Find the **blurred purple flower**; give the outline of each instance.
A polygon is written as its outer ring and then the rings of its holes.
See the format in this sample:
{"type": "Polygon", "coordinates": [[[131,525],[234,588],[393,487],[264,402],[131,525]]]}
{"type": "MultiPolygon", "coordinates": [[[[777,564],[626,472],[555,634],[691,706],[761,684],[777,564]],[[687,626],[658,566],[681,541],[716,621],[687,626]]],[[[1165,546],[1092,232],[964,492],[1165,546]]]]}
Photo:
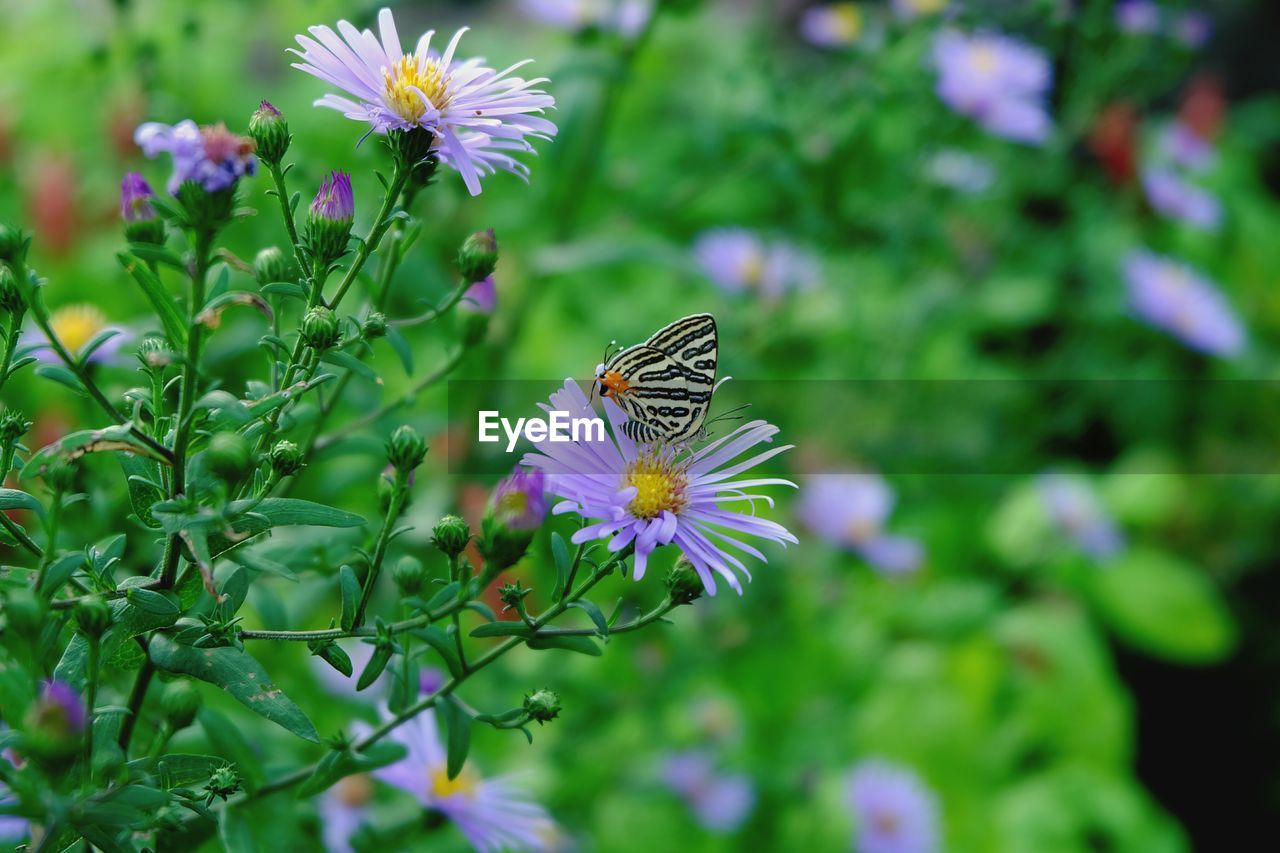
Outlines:
{"type": "Polygon", "coordinates": [[[863,31],[863,14],[854,2],[837,2],[825,5],[813,6],[806,9],[800,18],[798,26],[802,37],[811,44],[819,47],[836,49],[847,47],[855,43],[863,31]]]}
{"type": "Polygon", "coordinates": [[[1162,215],[1203,230],[1217,230],[1221,223],[1222,209],[1217,197],[1170,169],[1157,166],[1150,166],[1142,169],[1141,180],[1148,201],[1154,210],[1162,215]]]}
{"type": "Polygon", "coordinates": [[[1209,354],[1225,357],[1237,355],[1245,346],[1245,331],[1236,313],[1216,286],[1184,263],[1143,250],[1134,250],[1124,260],[1124,272],[1132,305],[1139,316],[1152,325],[1171,333],[1193,348],[1209,354]]]}
{"type": "Polygon", "coordinates": [[[788,291],[805,288],[815,283],[820,275],[818,262],[810,253],[781,240],[767,243],[753,231],[736,228],[707,230],[697,238],[694,247],[695,256],[706,275],[726,292],[735,293],[754,290],[768,299],[777,299],[788,291]]]}
{"type": "Polygon", "coordinates": [[[667,787],[684,799],[701,825],[710,832],[723,834],[735,831],[749,817],[755,806],[756,792],[750,777],[744,774],[727,774],[716,771],[711,755],[704,751],[688,751],[670,755],[662,766],[662,778],[667,787]]]}
{"type": "Polygon", "coordinates": [[[490,499],[490,509],[496,519],[509,529],[526,531],[533,530],[540,526],[547,513],[548,505],[545,484],[545,476],[542,470],[529,471],[517,466],[511,474],[496,486],[490,499]]]}
{"type": "Polygon", "coordinates": [[[232,133],[222,124],[201,127],[189,119],[172,126],[156,122],[143,123],[135,132],[135,141],[147,157],[153,159],[163,152],[169,153],[173,159],[174,172],[166,187],[171,194],[176,193],[181,184],[188,181],[196,182],[209,192],[215,192],[233,187],[242,177],[255,175],[257,163],[252,140],[232,133]]]}
{"type": "MultiPolygon", "coordinates": [[[[547,491],[565,499],[553,508],[553,514],[572,512],[594,521],[572,535],[574,544],[609,537],[608,550],[616,553],[631,543],[635,545],[634,580],[643,579],[649,555],[659,546],[673,544],[690,560],[709,595],[715,595],[717,573],[740,595],[743,590],[736,571],[750,579],[750,572],[732,548],[764,562],[766,558],[757,548],[735,537],[743,534],[781,543],[796,542],[796,538],[779,524],[749,513],[729,510],[725,504],[760,501],[772,506],[772,498],[744,491],[762,486],[795,484],[776,478],[733,479],[792,447],[785,444],[740,460],[743,453],[761,444],[770,443],[779,430],[763,420],[752,421],[696,450],[686,445],[638,445],[620,431],[627,416],[610,400],[604,407],[612,434],[603,441],[538,442],[536,451],[526,454],[521,463],[545,472],[547,491]]],[[[580,387],[571,378],[541,406],[545,411],[565,411],[570,418],[592,418],[595,413],[580,387]]]]}
{"type": "Polygon", "coordinates": [[[1052,83],[1050,64],[1044,52],[1037,47],[994,33],[977,33],[969,37],[954,30],[947,30],[938,34],[934,41],[933,58],[939,72],[937,94],[951,109],[974,120],[990,133],[1015,141],[1029,144],[1043,142],[1053,128],[1046,106],[1046,97],[1052,83]]]}
{"type": "Polygon", "coordinates": [[[310,214],[314,217],[335,222],[350,222],[354,219],[355,209],[353,192],[349,173],[334,171],[324,177],[318,190],[310,206],[310,214]]]}
{"type": "Polygon", "coordinates": [[[915,539],[884,534],[884,526],[895,504],[894,492],[883,478],[874,474],[850,473],[823,475],[809,478],[801,489],[797,514],[809,529],[827,541],[855,552],[874,567],[890,576],[914,572],[924,560],[923,545],[915,539]]]}
{"type": "Polygon", "coordinates": [[[940,849],[938,808],[935,797],[912,770],[885,761],[873,759],[862,762],[854,768],[848,779],[848,795],[856,823],[855,850],[859,853],[931,853],[940,849]]]}
{"type": "Polygon", "coordinates": [[[1196,10],[1190,10],[1179,15],[1172,21],[1171,30],[1174,39],[1189,48],[1196,49],[1203,47],[1209,40],[1213,31],[1212,21],[1206,13],[1196,10]]]}
{"type": "MultiPolygon", "coordinates": [[[[27,819],[16,815],[0,814],[0,842],[18,842],[30,836],[30,824],[27,819]]],[[[0,781],[0,806],[10,805],[14,802],[11,791],[6,784],[0,781]]],[[[0,761],[10,763],[8,754],[0,755],[0,761]]],[[[0,732],[4,731],[4,726],[0,723],[0,732]]]]}
{"type": "Polygon", "coordinates": [[[482,314],[486,315],[491,314],[496,310],[497,302],[496,284],[493,277],[489,276],[472,284],[464,293],[458,303],[458,311],[465,313],[482,314]]]}
{"type": "Polygon", "coordinates": [[[501,169],[525,176],[528,171],[504,151],[533,151],[526,137],[549,139],[557,133],[551,121],[535,115],[555,106],[554,98],[535,87],[546,78],[527,80],[509,74],[532,60],[526,60],[500,71],[484,66],[481,59],[456,60],[455,52],[466,27],[457,31],[441,56],[431,50],[432,30],[421,36],[413,53],[404,53],[391,11],[384,8],[378,14],[379,34],[358,30],[347,21],[338,22],[340,36],[327,26],[310,27],[312,38],[300,34],[296,38],[303,51],[291,49],[302,61],[292,65],[353,96],[356,100],[330,92],[315,103],[336,110],[351,119],[368,123],[374,133],[422,128],[433,133],[440,158],[459,172],[472,196],[481,193],[480,176],[501,169]]]}
{"type": "Polygon", "coordinates": [[[158,215],[150,200],[156,196],[153,190],[143,176],[135,172],[128,172],[123,176],[121,188],[121,217],[124,222],[129,223],[153,220],[158,215]]]}
{"type": "Polygon", "coordinates": [[[1158,5],[1150,0],[1119,0],[1114,11],[1116,24],[1120,30],[1132,34],[1152,34],[1158,31],[1161,25],[1161,11],[1158,5]]]}
{"type": "Polygon", "coordinates": [[[1159,135],[1159,147],[1162,154],[1173,164],[1189,171],[1198,173],[1210,169],[1216,161],[1216,153],[1212,145],[1184,123],[1176,120],[1165,127],[1159,135]]]}
{"type": "Polygon", "coordinates": [[[1116,555],[1124,546],[1124,537],[1091,488],[1082,479],[1059,473],[1041,475],[1037,482],[1040,497],[1052,522],[1065,535],[1085,554],[1096,559],[1105,559],[1116,555]]]}
{"type": "Polygon", "coordinates": [[[412,794],[427,808],[438,810],[455,823],[474,848],[481,853],[496,853],[502,849],[544,850],[554,845],[559,831],[545,809],[531,800],[506,777],[483,779],[469,762],[455,779],[448,779],[446,754],[439,735],[434,710],[429,710],[392,730],[388,738],[405,746],[409,753],[403,760],[372,772],[374,778],[412,794]]]}
{"type": "Polygon", "coordinates": [[[929,16],[939,13],[947,7],[949,0],[892,0],[892,8],[895,16],[901,20],[907,21],[929,16]]]}
{"type": "Polygon", "coordinates": [[[78,733],[84,731],[87,723],[87,717],[84,702],[76,690],[65,682],[54,679],[45,682],[37,705],[37,714],[43,720],[54,721],[65,726],[68,733],[78,733]]]}
{"type": "Polygon", "coordinates": [[[520,11],[530,18],[550,26],[574,32],[593,29],[615,32],[626,38],[633,38],[642,31],[652,15],[653,0],[519,0],[520,11]]]}
{"type": "Polygon", "coordinates": [[[967,194],[980,194],[991,188],[995,181],[995,170],[989,161],[962,150],[954,149],[945,149],[934,154],[925,164],[925,172],[934,183],[967,194]]]}
{"type": "MultiPolygon", "coordinates": [[[[107,331],[113,331],[114,335],[98,346],[88,357],[89,363],[104,364],[116,361],[122,348],[133,336],[125,327],[110,324],[107,318],[95,305],[88,303],[77,303],[62,307],[52,312],[49,317],[49,324],[56,338],[72,356],[78,355],[84,347],[99,335],[107,331]]],[[[44,333],[37,329],[32,334],[35,349],[32,354],[43,363],[60,363],[61,361],[44,333]]]]}
{"type": "Polygon", "coordinates": [[[350,843],[352,837],[367,818],[374,793],[370,777],[365,774],[355,774],[341,779],[323,793],[318,804],[318,813],[322,827],[322,836],[327,853],[351,853],[354,849],[350,843]]]}

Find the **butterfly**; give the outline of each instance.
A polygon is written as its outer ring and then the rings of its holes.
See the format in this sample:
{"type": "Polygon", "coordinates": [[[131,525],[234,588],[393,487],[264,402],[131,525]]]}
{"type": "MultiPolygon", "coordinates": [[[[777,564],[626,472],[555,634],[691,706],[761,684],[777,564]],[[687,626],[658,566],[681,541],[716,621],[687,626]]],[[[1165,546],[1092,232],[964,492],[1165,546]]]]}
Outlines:
{"type": "Polygon", "coordinates": [[[619,351],[608,357],[595,376],[601,395],[616,402],[629,417],[620,429],[629,439],[642,443],[691,439],[702,429],[715,385],[718,341],[716,322],[711,314],[697,314],[682,318],[662,328],[643,343],[619,351]]]}

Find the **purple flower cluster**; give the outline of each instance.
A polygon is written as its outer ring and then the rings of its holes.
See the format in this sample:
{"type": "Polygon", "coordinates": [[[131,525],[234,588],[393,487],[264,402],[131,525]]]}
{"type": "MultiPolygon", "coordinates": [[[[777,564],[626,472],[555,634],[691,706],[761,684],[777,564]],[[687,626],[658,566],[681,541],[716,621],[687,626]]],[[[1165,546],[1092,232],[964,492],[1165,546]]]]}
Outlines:
{"type": "Polygon", "coordinates": [[[1043,142],[1052,130],[1052,121],[1048,113],[1046,99],[1052,84],[1052,74],[1049,60],[1040,48],[999,34],[986,32],[966,35],[954,30],[940,32],[934,41],[933,59],[938,71],[937,92],[941,100],[953,110],[972,119],[990,133],[1018,142],[1032,144],[1043,142]]]}
{"type": "Polygon", "coordinates": [[[1092,489],[1083,480],[1060,473],[1051,473],[1040,476],[1037,485],[1041,500],[1052,522],[1065,535],[1085,554],[1099,560],[1114,556],[1123,549],[1125,542],[1123,535],[1092,489]]]}
{"type": "Polygon", "coordinates": [[[739,228],[720,228],[704,232],[695,242],[694,255],[705,274],[716,284],[728,293],[754,291],[766,299],[776,299],[790,291],[805,288],[815,283],[820,276],[819,265],[811,254],[790,243],[781,240],[767,241],[753,231],[739,228]]]}
{"type": "Polygon", "coordinates": [[[938,807],[934,795],[912,770],[886,761],[872,759],[861,763],[853,769],[848,781],[848,796],[856,823],[855,850],[859,853],[931,853],[940,849],[938,807]]]}
{"type": "Polygon", "coordinates": [[[829,542],[853,551],[878,570],[890,575],[900,575],[915,571],[924,559],[924,548],[918,540],[885,534],[884,526],[894,506],[895,497],[891,488],[882,477],[872,474],[840,474],[819,476],[810,479],[802,488],[797,514],[811,530],[829,542]]]}
{"type": "Polygon", "coordinates": [[[1208,15],[1198,10],[1191,10],[1171,15],[1152,0],[1119,0],[1115,7],[1114,16],[1117,28],[1129,34],[1147,36],[1165,33],[1188,48],[1200,48],[1207,42],[1212,34],[1212,24],[1208,15]]]}
{"type": "Polygon", "coordinates": [[[1132,306],[1138,315],[1151,325],[1174,334],[1190,347],[1212,355],[1227,357],[1239,354],[1245,345],[1246,335],[1238,316],[1218,288],[1211,282],[1184,263],[1143,250],[1130,252],[1124,262],[1124,273],[1132,306]]]}
{"type": "Polygon", "coordinates": [[[150,121],[140,126],[135,133],[135,141],[148,158],[154,158],[161,153],[169,153],[173,159],[174,172],[167,186],[169,193],[176,193],[180,185],[189,181],[197,183],[210,193],[232,188],[242,177],[255,175],[257,163],[252,140],[232,133],[222,124],[201,127],[189,119],[172,126],[150,121]]]}
{"type": "Polygon", "coordinates": [[[755,806],[756,798],[755,788],[750,778],[744,774],[729,774],[718,771],[710,754],[700,750],[679,753],[669,756],[662,766],[662,777],[666,786],[685,800],[701,827],[713,833],[729,833],[734,831],[749,817],[755,806]]]}

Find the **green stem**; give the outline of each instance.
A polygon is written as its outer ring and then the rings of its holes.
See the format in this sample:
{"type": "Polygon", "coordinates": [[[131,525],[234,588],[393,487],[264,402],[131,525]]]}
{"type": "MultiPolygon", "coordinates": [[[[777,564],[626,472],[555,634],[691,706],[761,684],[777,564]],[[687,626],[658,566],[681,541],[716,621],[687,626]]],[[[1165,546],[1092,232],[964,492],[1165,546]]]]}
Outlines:
{"type": "Polygon", "coordinates": [[[298,235],[290,198],[286,188],[284,171],[278,162],[267,166],[275,187],[275,192],[280,203],[282,215],[287,233],[301,274],[307,278],[311,278],[311,268],[298,235]]]}
{"type": "Polygon", "coordinates": [[[362,626],[367,606],[376,585],[391,537],[408,493],[408,473],[397,470],[395,482],[384,520],[375,545],[375,549],[370,562],[370,568],[363,587],[360,600],[355,613],[353,628],[362,626]]]}
{"type": "Polygon", "coordinates": [[[3,360],[0,364],[0,388],[1,390],[7,381],[15,353],[21,334],[22,323],[25,315],[25,307],[12,314],[10,318],[11,325],[6,334],[5,338],[3,360]]]}
{"type": "Polygon", "coordinates": [[[358,248],[357,253],[329,304],[330,308],[336,311],[343,298],[352,285],[371,254],[376,251],[384,235],[393,222],[389,217],[408,180],[409,170],[397,165],[393,174],[392,180],[379,211],[368,235],[358,248]]]}
{"type": "Polygon", "coordinates": [[[87,676],[85,694],[86,716],[86,729],[84,735],[84,743],[82,777],[82,789],[87,793],[92,785],[92,763],[94,720],[94,712],[96,701],[100,644],[100,637],[86,637],[88,644],[87,676]]]}
{"type": "Polygon", "coordinates": [[[145,643],[138,637],[139,642],[142,646],[145,657],[134,683],[128,702],[128,713],[124,715],[121,725],[118,741],[120,747],[127,756],[131,738],[142,708],[150,682],[155,672],[155,667],[150,658],[145,643]]]}

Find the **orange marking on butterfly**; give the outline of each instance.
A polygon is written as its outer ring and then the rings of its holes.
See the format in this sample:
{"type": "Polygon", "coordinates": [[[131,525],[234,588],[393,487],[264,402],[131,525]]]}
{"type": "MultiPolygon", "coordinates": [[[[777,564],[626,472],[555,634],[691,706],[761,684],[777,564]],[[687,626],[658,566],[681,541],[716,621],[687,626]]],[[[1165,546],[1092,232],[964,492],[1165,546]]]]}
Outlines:
{"type": "Polygon", "coordinates": [[[601,393],[602,397],[618,397],[627,395],[631,390],[630,383],[619,371],[607,370],[596,376],[602,388],[601,393]]]}

